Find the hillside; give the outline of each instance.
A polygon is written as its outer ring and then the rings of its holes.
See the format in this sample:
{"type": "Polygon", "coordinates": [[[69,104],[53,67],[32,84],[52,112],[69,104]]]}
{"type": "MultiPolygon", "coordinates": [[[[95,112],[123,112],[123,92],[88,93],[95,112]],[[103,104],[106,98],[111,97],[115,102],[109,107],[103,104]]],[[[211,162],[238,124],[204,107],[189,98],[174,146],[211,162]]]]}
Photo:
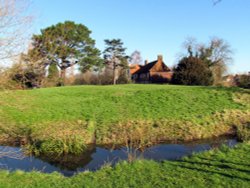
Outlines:
{"type": "Polygon", "coordinates": [[[202,87],[176,86],[164,85],[120,85],[116,86],[82,86],[51,88],[21,91],[12,91],[0,92],[0,131],[2,142],[15,141],[21,141],[38,149],[38,151],[75,153],[80,152],[89,144],[95,141],[99,144],[118,144],[126,142],[128,140],[140,140],[144,143],[155,142],[162,140],[188,140],[205,138],[232,133],[235,129],[235,125],[241,126],[250,120],[249,103],[250,96],[249,91],[232,88],[202,87]]]}

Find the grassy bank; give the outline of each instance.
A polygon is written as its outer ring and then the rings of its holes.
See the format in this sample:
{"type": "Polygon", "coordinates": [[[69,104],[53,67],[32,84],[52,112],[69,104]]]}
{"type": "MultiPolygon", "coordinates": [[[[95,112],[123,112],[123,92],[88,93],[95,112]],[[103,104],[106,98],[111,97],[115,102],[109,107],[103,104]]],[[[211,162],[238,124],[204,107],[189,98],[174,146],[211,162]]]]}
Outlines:
{"type": "Polygon", "coordinates": [[[97,187],[233,187],[237,188],[244,187],[249,187],[250,181],[250,144],[238,144],[235,148],[231,149],[224,147],[218,150],[212,150],[207,152],[201,153],[185,158],[180,161],[166,161],[159,163],[152,161],[148,161],[144,160],[140,161],[136,161],[132,163],[122,162],[114,167],[114,168],[107,166],[95,172],[87,172],[81,173],[70,178],[67,178],[57,173],[47,174],[36,172],[27,173],[19,171],[11,173],[6,171],[0,171],[0,187],[8,188],[9,187],[40,187],[97,187]]]}
{"type": "Polygon", "coordinates": [[[0,92],[0,129],[1,141],[19,141],[25,144],[29,144],[30,148],[38,153],[40,152],[55,153],[80,153],[86,148],[88,144],[95,142],[98,144],[118,144],[140,139],[140,144],[148,144],[162,140],[189,140],[207,138],[237,131],[241,135],[249,131],[250,113],[250,91],[232,88],[198,87],[158,85],[119,85],[117,86],[86,86],[70,87],[52,88],[22,91],[14,91],[0,92]]]}

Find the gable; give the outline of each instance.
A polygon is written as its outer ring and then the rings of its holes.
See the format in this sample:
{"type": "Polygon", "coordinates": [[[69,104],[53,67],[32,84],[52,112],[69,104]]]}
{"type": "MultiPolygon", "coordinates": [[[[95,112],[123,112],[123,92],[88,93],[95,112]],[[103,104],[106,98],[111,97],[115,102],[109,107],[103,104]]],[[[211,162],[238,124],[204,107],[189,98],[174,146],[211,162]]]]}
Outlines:
{"type": "Polygon", "coordinates": [[[135,65],[130,65],[129,70],[130,68],[130,74],[134,74],[136,71],[140,70],[141,66],[137,64],[135,65]]]}
{"type": "Polygon", "coordinates": [[[164,64],[162,55],[158,55],[158,56],[157,60],[150,63],[145,64],[144,66],[140,66],[140,68],[132,73],[133,75],[136,74],[142,74],[154,72],[170,72],[171,70],[164,64]]]}
{"type": "Polygon", "coordinates": [[[155,63],[154,65],[150,70],[150,72],[167,72],[171,70],[164,64],[165,63],[161,61],[157,61],[156,65],[155,63]]]}
{"type": "Polygon", "coordinates": [[[141,66],[141,68],[137,71],[133,74],[137,74],[148,73],[151,69],[157,62],[158,61],[156,61],[149,63],[143,66],[141,66]]]}

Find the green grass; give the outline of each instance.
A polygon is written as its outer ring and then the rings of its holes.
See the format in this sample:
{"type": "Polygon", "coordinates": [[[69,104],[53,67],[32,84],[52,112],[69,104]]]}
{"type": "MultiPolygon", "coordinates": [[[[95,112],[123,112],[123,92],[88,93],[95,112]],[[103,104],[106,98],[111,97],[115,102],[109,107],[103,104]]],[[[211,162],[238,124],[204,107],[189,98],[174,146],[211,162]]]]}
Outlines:
{"type": "Polygon", "coordinates": [[[246,143],[244,144],[240,144],[232,149],[225,147],[215,150],[211,150],[207,152],[196,154],[191,157],[184,158],[180,161],[165,161],[160,163],[152,161],[141,160],[130,163],[126,162],[122,162],[116,165],[114,168],[107,166],[95,172],[83,172],[69,178],[64,177],[57,173],[49,174],[45,174],[37,172],[26,173],[21,171],[14,172],[0,171],[0,187],[6,188],[13,187],[27,188],[30,187],[80,187],[114,187],[118,188],[131,187],[226,187],[245,188],[250,186],[250,145],[246,143]]]}
{"type": "Polygon", "coordinates": [[[92,120],[98,123],[108,123],[127,120],[144,119],[157,119],[168,118],[166,119],[196,120],[200,119],[217,111],[221,111],[225,109],[238,109],[242,106],[232,101],[232,90],[229,89],[206,87],[168,86],[162,85],[121,85],[119,86],[90,86],[72,87],[52,88],[24,91],[1,93],[1,116],[8,121],[27,125],[46,122],[53,122],[69,120],[92,120]]]}
{"type": "Polygon", "coordinates": [[[39,151],[64,152],[79,153],[96,138],[98,144],[118,143],[122,143],[129,139],[139,139],[145,142],[160,140],[188,140],[206,138],[228,133],[238,125],[244,125],[250,121],[250,106],[249,108],[250,95],[248,91],[234,88],[201,87],[158,85],[119,85],[115,86],[82,86],[40,89],[33,90],[0,92],[0,132],[2,140],[7,139],[23,139],[32,144],[31,148],[38,148],[39,151]]]}

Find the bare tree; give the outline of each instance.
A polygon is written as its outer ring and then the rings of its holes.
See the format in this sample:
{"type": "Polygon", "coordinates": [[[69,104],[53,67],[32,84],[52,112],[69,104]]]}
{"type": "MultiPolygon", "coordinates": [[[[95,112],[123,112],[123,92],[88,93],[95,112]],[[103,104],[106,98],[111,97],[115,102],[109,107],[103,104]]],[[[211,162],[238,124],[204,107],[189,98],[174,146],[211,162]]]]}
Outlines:
{"type": "Polygon", "coordinates": [[[137,50],[135,50],[131,55],[129,59],[129,64],[131,65],[142,64],[143,62],[143,58],[142,60],[141,53],[137,50]]]}
{"type": "MultiPolygon", "coordinates": [[[[29,37],[29,29],[31,25],[33,18],[29,13],[28,9],[30,5],[29,0],[0,0],[0,65],[3,65],[19,58],[17,58],[25,48],[26,41],[29,37]]],[[[15,158],[20,158],[22,157],[20,153],[15,151],[8,150],[7,148],[0,148],[0,157],[8,156],[15,158]]],[[[9,83],[5,80],[9,78],[9,73],[1,68],[0,75],[0,86],[5,83],[9,83]]]]}
{"type": "Polygon", "coordinates": [[[199,55],[202,60],[208,64],[213,73],[214,85],[219,85],[221,84],[223,75],[225,74],[227,70],[228,64],[230,64],[233,60],[232,56],[233,52],[229,44],[224,40],[220,38],[214,37],[212,37],[208,45],[206,46],[203,45],[198,47],[199,53],[199,55]]]}
{"type": "MultiPolygon", "coordinates": [[[[212,37],[209,42],[209,43],[206,44],[202,43],[198,43],[195,38],[188,38],[184,43],[184,47],[189,55],[200,59],[205,63],[208,65],[212,72],[213,73],[214,85],[218,85],[221,84],[222,78],[222,76],[226,73],[228,65],[229,64],[233,61],[232,54],[233,56],[233,52],[230,45],[223,39],[216,37],[212,37]]],[[[188,54],[183,54],[179,57],[184,57],[188,54]]]]}
{"type": "Polygon", "coordinates": [[[213,0],[213,4],[214,6],[221,2],[223,0],[213,0]]]}
{"type": "Polygon", "coordinates": [[[33,18],[29,13],[28,9],[30,5],[30,4],[29,0],[0,0],[0,58],[1,62],[7,62],[3,60],[12,58],[19,55],[24,49],[25,45],[24,39],[26,41],[29,37],[29,32],[30,25],[32,22],[33,18]]]}

